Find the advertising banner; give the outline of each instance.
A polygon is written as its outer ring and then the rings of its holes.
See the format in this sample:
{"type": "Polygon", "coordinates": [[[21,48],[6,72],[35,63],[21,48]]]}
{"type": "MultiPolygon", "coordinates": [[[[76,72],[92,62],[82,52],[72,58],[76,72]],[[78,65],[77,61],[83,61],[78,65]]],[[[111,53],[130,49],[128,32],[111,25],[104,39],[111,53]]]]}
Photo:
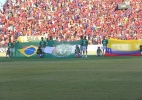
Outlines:
{"type": "Polygon", "coordinates": [[[7,47],[3,46],[1,47],[0,45],[0,57],[6,56],[6,53],[7,47]]]}
{"type": "Polygon", "coordinates": [[[18,36],[18,41],[21,42],[29,42],[40,41],[41,39],[41,37],[42,37],[46,38],[43,36],[21,36],[19,38],[18,36]]]}

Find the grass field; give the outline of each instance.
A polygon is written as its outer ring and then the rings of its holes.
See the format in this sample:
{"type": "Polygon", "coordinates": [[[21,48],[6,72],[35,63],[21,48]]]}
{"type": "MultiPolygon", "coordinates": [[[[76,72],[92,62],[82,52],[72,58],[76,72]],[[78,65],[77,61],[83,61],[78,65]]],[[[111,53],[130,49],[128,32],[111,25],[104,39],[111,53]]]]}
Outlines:
{"type": "Polygon", "coordinates": [[[53,59],[49,58],[45,59],[31,58],[0,58],[0,100],[142,100],[142,57],[102,57],[98,58],[98,57],[89,56],[87,59],[83,58],[77,59],[73,58],[61,59],[53,59]]]}

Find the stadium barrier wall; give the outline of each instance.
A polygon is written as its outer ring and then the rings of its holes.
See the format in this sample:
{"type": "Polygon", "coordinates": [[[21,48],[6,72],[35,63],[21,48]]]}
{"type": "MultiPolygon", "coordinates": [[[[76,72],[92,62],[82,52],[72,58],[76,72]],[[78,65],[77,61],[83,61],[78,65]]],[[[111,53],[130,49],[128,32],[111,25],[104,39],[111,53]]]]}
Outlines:
{"type": "MultiPolygon", "coordinates": [[[[48,58],[52,58],[67,57],[74,57],[75,46],[78,45],[80,45],[80,42],[78,41],[74,42],[57,42],[57,43],[55,42],[53,47],[47,46],[46,46],[44,50],[45,54],[45,59],[46,57],[48,58]]],[[[36,51],[38,47],[39,43],[40,42],[23,42],[19,43],[14,49],[13,47],[13,57],[37,57],[36,51]]],[[[96,55],[96,51],[98,47],[98,46],[101,47],[101,45],[88,45],[88,55],[96,55]]],[[[0,57],[5,57],[6,53],[7,47],[0,47],[0,57]]]]}
{"type": "MultiPolygon", "coordinates": [[[[101,47],[101,45],[88,45],[88,55],[96,55],[96,51],[97,51],[98,46],[100,46],[101,47]]],[[[31,46],[27,46],[26,48],[20,50],[20,53],[23,53],[23,55],[25,55],[25,57],[31,57],[37,54],[35,54],[33,55],[33,54],[29,54],[28,55],[24,53],[24,50],[25,50],[29,48],[30,49],[30,47],[33,48],[33,50],[37,50],[37,46],[33,46],[32,44],[31,46]],[[35,48],[35,49],[34,49],[35,48]]],[[[0,47],[0,57],[5,57],[6,56],[6,51],[8,47],[0,47]]],[[[52,54],[52,51],[53,51],[54,47],[47,47],[45,48],[45,52],[49,54],[52,54]]],[[[74,49],[75,47],[73,46],[72,51],[74,51],[74,49]]],[[[17,57],[22,56],[19,54],[17,55],[17,57]]],[[[74,53],[74,52],[71,52],[74,53]]],[[[61,50],[60,51],[61,52],[61,50]]],[[[15,51],[15,50],[14,50],[15,51]]],[[[18,51],[19,52],[19,51],[18,51]]],[[[16,57],[16,56],[15,56],[16,57]]],[[[24,57],[24,56],[23,56],[24,57]]]]}
{"type": "Polygon", "coordinates": [[[4,46],[0,46],[0,57],[2,57],[6,56],[6,52],[8,47],[4,46]]]}
{"type": "MultiPolygon", "coordinates": [[[[140,56],[140,50],[139,46],[142,45],[142,40],[124,40],[110,39],[108,43],[105,56],[140,56]]],[[[32,57],[36,56],[36,51],[42,36],[20,36],[18,39],[20,45],[18,47],[14,48],[14,51],[15,57],[32,57]]],[[[70,53],[69,52],[73,55],[75,47],[75,45],[79,45],[81,43],[77,42],[72,43],[66,42],[59,42],[53,47],[48,47],[48,45],[45,49],[45,53],[49,55],[53,55],[52,53],[54,53],[54,56],[55,56],[55,53],[59,53],[60,54],[55,57],[67,57],[67,55],[65,56],[62,55],[61,52],[65,53],[65,50],[66,51],[70,50],[72,51],[66,52],[66,53],[70,53]],[[63,48],[64,45],[66,48],[65,48],[66,50],[60,48],[63,48]],[[68,48],[68,50],[66,49],[67,48],[68,48]]],[[[102,46],[100,45],[88,45],[88,55],[96,55],[97,48],[102,46]]],[[[0,56],[5,56],[5,55],[7,48],[8,47],[0,47],[0,56]]],[[[53,57],[53,56],[49,56],[52,57],[53,57]]]]}

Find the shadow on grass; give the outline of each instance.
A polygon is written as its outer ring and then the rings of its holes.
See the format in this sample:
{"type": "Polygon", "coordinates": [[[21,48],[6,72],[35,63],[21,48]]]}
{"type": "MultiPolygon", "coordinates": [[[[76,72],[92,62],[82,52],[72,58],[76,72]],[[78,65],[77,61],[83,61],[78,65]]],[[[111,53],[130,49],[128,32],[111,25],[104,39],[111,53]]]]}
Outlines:
{"type": "Polygon", "coordinates": [[[82,60],[109,60],[107,59],[111,60],[112,58],[112,60],[117,59],[142,59],[142,56],[122,56],[110,57],[106,57],[102,56],[100,57],[94,56],[90,55],[92,56],[88,56],[88,58],[37,58],[33,57],[29,58],[25,57],[12,58],[0,57],[0,62],[8,62],[23,61],[67,61],[82,60]]]}

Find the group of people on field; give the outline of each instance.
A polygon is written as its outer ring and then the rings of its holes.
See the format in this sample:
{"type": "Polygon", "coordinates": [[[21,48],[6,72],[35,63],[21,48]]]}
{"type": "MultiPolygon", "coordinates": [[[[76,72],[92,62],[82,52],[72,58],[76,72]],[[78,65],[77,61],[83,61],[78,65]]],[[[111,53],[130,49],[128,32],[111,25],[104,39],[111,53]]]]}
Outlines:
{"type": "Polygon", "coordinates": [[[80,48],[77,44],[75,50],[75,56],[76,58],[85,57],[87,58],[87,54],[88,40],[87,41],[86,36],[82,37],[84,36],[81,36],[81,41],[80,48]]]}
{"type": "MultiPolygon", "coordinates": [[[[76,45],[75,50],[74,54],[75,52],[75,58],[79,58],[84,57],[82,58],[87,58],[88,54],[87,48],[88,50],[87,46],[88,48],[88,41],[85,35],[84,38],[82,35],[80,41],[80,46],[78,45],[76,45]]],[[[49,40],[48,37],[45,42],[42,36],[41,38],[41,42],[40,40],[38,48],[37,51],[37,53],[40,58],[43,58],[44,54],[44,50],[46,46],[51,46],[52,47],[54,43],[53,39],[52,38],[51,36],[49,40]]],[[[106,54],[104,53],[107,46],[108,41],[109,40],[105,39],[105,36],[103,40],[102,41],[103,47],[102,51],[100,47],[98,47],[97,52],[97,56],[100,56],[106,54]]]]}
{"type": "Polygon", "coordinates": [[[47,38],[46,37],[46,42],[43,37],[41,37],[41,41],[39,43],[38,50],[37,48],[37,53],[40,58],[43,58],[44,56],[44,50],[46,46],[48,46],[52,47],[54,43],[54,41],[52,37],[51,35],[49,39],[47,38]]]}
{"type": "Polygon", "coordinates": [[[14,48],[19,42],[17,39],[13,42],[10,40],[12,39],[9,39],[8,46],[8,48],[6,52],[6,57],[12,57],[13,55],[14,50],[15,52],[16,55],[16,50],[12,48],[14,48]]]}
{"type": "MultiPolygon", "coordinates": [[[[76,45],[75,50],[75,58],[82,58],[80,57],[84,58],[87,58],[88,54],[88,50],[87,52],[88,46],[88,39],[87,41],[86,36],[83,37],[82,35],[80,41],[80,46],[78,45],[76,45]]],[[[39,45],[36,53],[37,53],[40,58],[43,58],[44,56],[44,50],[46,46],[53,47],[54,41],[52,37],[51,35],[49,39],[47,38],[46,37],[46,42],[42,36],[41,38],[41,42],[40,40],[39,45]]],[[[98,46],[97,50],[96,52],[98,57],[102,56],[100,55],[104,56],[105,55],[106,47],[107,49],[108,39],[104,38],[106,37],[104,35],[102,42],[101,40],[102,47],[98,46]]],[[[18,40],[13,41],[15,42],[11,42],[11,39],[9,39],[7,52],[6,53],[6,57],[12,57],[13,55],[14,50],[16,55],[16,49],[12,49],[15,48],[16,44],[20,43],[18,41],[18,40]]],[[[140,45],[139,48],[141,56],[142,56],[142,45],[140,45]]]]}
{"type": "MultiPolygon", "coordinates": [[[[86,36],[82,37],[84,36],[81,36],[81,41],[80,48],[77,44],[75,50],[75,57],[78,58],[83,57],[87,58],[88,54],[87,48],[88,50],[87,46],[88,48],[88,39],[87,41],[86,36]]],[[[107,47],[108,42],[107,38],[106,40],[104,36],[102,42],[102,48],[100,47],[98,47],[96,53],[97,51],[97,56],[99,56],[104,55],[107,47]]]]}

